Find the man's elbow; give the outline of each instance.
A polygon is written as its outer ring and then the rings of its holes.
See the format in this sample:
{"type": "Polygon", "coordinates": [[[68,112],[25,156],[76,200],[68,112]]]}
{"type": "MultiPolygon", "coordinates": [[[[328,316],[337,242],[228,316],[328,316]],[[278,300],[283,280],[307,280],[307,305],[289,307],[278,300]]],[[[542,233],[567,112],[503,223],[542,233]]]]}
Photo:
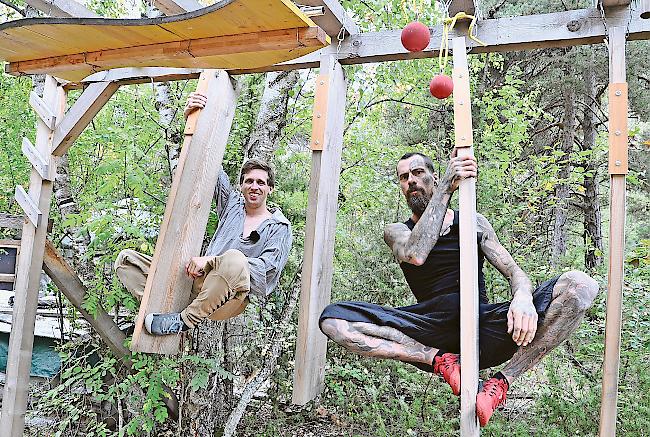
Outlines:
{"type": "Polygon", "coordinates": [[[417,266],[421,266],[425,263],[426,259],[422,257],[414,255],[409,255],[405,261],[410,264],[417,266]]]}

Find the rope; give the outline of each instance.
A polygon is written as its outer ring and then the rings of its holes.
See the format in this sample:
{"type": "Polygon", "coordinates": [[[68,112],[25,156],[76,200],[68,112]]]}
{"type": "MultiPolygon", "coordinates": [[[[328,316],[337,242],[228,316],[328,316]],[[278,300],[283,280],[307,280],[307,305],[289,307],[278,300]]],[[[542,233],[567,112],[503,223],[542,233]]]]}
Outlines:
{"type": "Polygon", "coordinates": [[[471,21],[468,30],[468,37],[479,45],[486,46],[487,44],[477,38],[474,34],[474,27],[477,21],[476,16],[466,14],[465,12],[459,12],[453,17],[446,16],[446,17],[443,21],[443,31],[441,40],[441,44],[439,52],[439,62],[440,72],[444,71],[448,61],[449,43],[448,38],[449,32],[455,25],[458,20],[467,19],[471,19],[471,21]]]}

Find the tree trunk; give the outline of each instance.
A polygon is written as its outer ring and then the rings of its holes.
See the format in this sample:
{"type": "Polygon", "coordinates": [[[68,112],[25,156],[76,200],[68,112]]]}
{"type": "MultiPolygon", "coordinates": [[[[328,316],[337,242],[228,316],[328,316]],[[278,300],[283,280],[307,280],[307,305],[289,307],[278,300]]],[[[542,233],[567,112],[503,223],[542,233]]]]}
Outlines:
{"type": "MultiPolygon", "coordinates": [[[[210,359],[215,359],[216,368],[209,373],[207,386],[196,391],[190,390],[189,383],[199,369],[189,368],[183,379],[185,387],[182,394],[181,435],[202,436],[214,435],[216,431],[222,430],[227,422],[230,430],[236,429],[242,412],[250,402],[250,398],[239,399],[250,391],[251,384],[259,384],[259,369],[263,367],[261,351],[272,347],[272,343],[284,341],[284,336],[267,338],[264,334],[264,323],[259,311],[253,312],[253,306],[249,305],[248,310],[236,318],[223,322],[205,321],[199,325],[192,349],[200,356],[210,359]],[[238,414],[233,416],[231,412],[237,408],[238,414]]],[[[287,122],[287,108],[289,92],[295,85],[299,77],[297,71],[268,73],[256,123],[244,148],[244,161],[253,158],[271,161],[273,154],[278,147],[283,129],[287,122]]],[[[255,298],[253,305],[264,306],[265,300],[255,298]]],[[[282,302],[286,305],[291,305],[291,299],[297,300],[296,296],[290,294],[289,302],[282,302]]]]}
{"type": "MultiPolygon", "coordinates": [[[[583,209],[584,213],[584,227],[583,236],[585,248],[585,267],[591,271],[602,263],[603,240],[601,222],[598,177],[598,167],[594,159],[588,158],[585,162],[585,176],[583,181],[584,195],[583,209]]],[[[596,103],[596,86],[595,71],[592,67],[584,69],[585,95],[586,99],[583,122],[583,151],[594,151],[596,143],[596,134],[595,115],[592,109],[596,103]]],[[[590,56],[593,60],[593,49],[590,56]]],[[[593,61],[588,64],[593,65],[593,61]]]]}
{"type": "Polygon", "coordinates": [[[564,112],[562,134],[561,149],[563,153],[559,164],[560,168],[558,175],[558,183],[555,191],[556,203],[554,211],[554,227],[552,244],[551,265],[558,268],[562,257],[566,254],[567,241],[567,229],[569,198],[569,187],[568,180],[571,172],[570,153],[573,147],[575,134],[574,130],[575,110],[575,92],[572,84],[567,84],[563,92],[564,102],[564,112]]]}
{"type": "Polygon", "coordinates": [[[265,86],[261,101],[261,105],[254,128],[244,148],[244,161],[254,158],[269,162],[279,144],[280,137],[286,124],[287,106],[289,98],[289,92],[297,83],[299,76],[298,71],[271,72],[266,74],[265,86]]]}

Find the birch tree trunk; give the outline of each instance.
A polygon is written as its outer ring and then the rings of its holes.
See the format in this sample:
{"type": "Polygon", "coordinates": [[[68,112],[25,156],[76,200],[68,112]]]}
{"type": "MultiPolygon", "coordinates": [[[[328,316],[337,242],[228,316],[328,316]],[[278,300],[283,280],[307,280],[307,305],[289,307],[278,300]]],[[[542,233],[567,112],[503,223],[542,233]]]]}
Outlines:
{"type": "MultiPolygon", "coordinates": [[[[598,166],[594,159],[587,159],[585,166],[585,175],[583,183],[584,193],[583,207],[584,217],[584,227],[583,236],[585,247],[585,268],[591,270],[602,264],[602,255],[603,245],[598,178],[598,166]]],[[[595,69],[587,67],[583,74],[585,86],[585,105],[583,123],[583,151],[594,151],[596,143],[596,134],[595,115],[592,108],[596,105],[596,84],[595,69]]],[[[593,65],[593,49],[590,55],[592,61],[588,64],[593,65]]]]}
{"type": "Polygon", "coordinates": [[[567,240],[567,229],[569,198],[569,187],[568,180],[571,172],[570,153],[572,149],[575,137],[574,125],[575,115],[575,92],[570,83],[563,89],[564,110],[561,147],[563,154],[560,161],[560,169],[558,175],[558,182],[555,192],[556,204],[554,210],[554,224],[552,240],[551,266],[558,267],[562,257],[566,254],[567,240]]]}
{"type": "MultiPolygon", "coordinates": [[[[274,359],[262,361],[262,350],[271,350],[273,345],[283,343],[286,335],[276,335],[266,339],[260,308],[265,305],[265,300],[255,299],[244,314],[224,322],[203,321],[196,330],[192,347],[200,357],[215,360],[213,364],[217,367],[209,373],[207,387],[193,391],[187,385],[197,370],[190,368],[184,378],[180,434],[195,436],[215,435],[228,423],[229,432],[234,432],[245,409],[252,397],[250,393],[253,384],[260,384],[259,375],[266,375],[266,380],[273,372],[265,367],[276,365],[274,359]]],[[[282,132],[287,122],[287,108],[290,91],[298,81],[299,73],[294,71],[267,73],[259,112],[254,126],[244,149],[244,160],[255,158],[270,161],[279,144],[282,132]]],[[[289,292],[287,301],[282,304],[288,309],[296,303],[297,295],[289,292]]]]}

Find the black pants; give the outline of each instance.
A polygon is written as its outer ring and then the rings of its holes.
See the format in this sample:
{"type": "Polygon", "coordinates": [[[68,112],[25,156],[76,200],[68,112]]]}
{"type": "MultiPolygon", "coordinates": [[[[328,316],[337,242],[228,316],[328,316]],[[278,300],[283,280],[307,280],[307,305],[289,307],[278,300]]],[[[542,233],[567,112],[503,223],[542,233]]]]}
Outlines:
{"type": "MultiPolygon", "coordinates": [[[[438,296],[414,305],[396,308],[382,306],[364,302],[339,302],[326,307],[320,317],[320,322],[327,318],[342,319],[351,322],[363,322],[394,328],[424,345],[448,352],[460,353],[460,293],[453,293],[438,296]]],[[[507,332],[507,318],[510,302],[492,304],[483,302],[479,306],[479,367],[483,369],[498,365],[510,359],[519,348],[507,332]]],[[[533,302],[538,314],[538,327],[542,322],[552,298],[553,288],[559,276],[542,283],[533,293],[533,302]]],[[[423,370],[432,371],[431,366],[412,363],[423,370]]]]}

